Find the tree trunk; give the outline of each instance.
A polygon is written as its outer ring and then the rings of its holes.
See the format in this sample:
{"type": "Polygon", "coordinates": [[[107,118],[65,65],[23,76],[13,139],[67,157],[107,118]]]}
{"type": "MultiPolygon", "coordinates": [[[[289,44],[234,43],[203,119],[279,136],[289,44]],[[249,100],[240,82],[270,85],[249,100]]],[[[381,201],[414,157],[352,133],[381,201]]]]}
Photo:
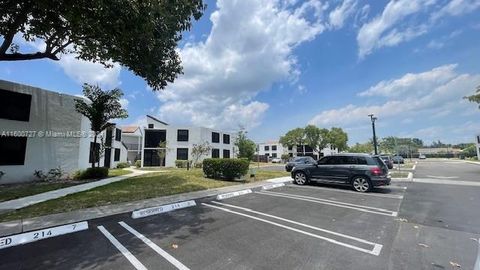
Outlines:
{"type": "Polygon", "coordinates": [[[95,168],[96,158],[96,150],[97,134],[95,131],[94,139],[94,143],[92,149],[92,153],[93,151],[92,155],[93,159],[92,160],[92,168],[95,168]]]}

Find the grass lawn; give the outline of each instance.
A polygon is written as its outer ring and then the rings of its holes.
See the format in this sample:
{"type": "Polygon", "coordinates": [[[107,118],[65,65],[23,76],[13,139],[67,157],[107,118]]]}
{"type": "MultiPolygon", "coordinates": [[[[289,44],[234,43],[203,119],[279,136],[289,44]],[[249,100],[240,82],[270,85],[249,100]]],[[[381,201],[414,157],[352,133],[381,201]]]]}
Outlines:
{"type": "MultiPolygon", "coordinates": [[[[76,185],[81,184],[87,183],[96,180],[73,180],[69,181],[68,180],[60,182],[38,182],[22,184],[0,185],[0,202],[11,200],[33,195],[42,193],[54,190],[68,187],[76,185]]],[[[133,172],[127,170],[121,169],[110,169],[108,177],[112,177],[129,174],[133,172]]]]}
{"type": "Polygon", "coordinates": [[[133,172],[128,170],[122,169],[110,169],[108,175],[108,177],[113,177],[129,174],[133,172]]]}
{"type": "MultiPolygon", "coordinates": [[[[203,177],[203,170],[197,169],[187,171],[185,169],[159,173],[153,173],[130,178],[122,181],[99,187],[86,191],[69,195],[64,197],[37,204],[11,212],[0,215],[0,222],[9,220],[13,220],[76,210],[86,208],[95,207],[119,203],[133,201],[195,191],[234,185],[242,182],[225,181],[209,179],[203,177]]],[[[287,173],[281,172],[261,171],[257,173],[257,181],[277,177],[283,176],[287,173]]]]}

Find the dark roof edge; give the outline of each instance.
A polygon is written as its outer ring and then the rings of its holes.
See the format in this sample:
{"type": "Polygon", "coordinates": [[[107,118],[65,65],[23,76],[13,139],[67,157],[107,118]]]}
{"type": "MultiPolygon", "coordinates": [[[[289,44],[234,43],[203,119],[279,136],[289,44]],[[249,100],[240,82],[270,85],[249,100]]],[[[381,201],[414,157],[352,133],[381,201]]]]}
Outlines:
{"type": "Polygon", "coordinates": [[[150,115],[148,115],[146,116],[152,119],[165,125],[169,125],[169,124],[154,117],[150,115]]]}

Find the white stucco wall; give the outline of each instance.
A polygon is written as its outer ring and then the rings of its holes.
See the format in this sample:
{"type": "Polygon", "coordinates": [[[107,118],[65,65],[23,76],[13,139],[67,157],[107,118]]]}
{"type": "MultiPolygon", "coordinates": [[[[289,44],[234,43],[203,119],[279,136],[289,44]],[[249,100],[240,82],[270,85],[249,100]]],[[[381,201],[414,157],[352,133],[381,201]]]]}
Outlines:
{"type": "MultiPolygon", "coordinates": [[[[147,124],[153,124],[155,129],[162,130],[166,130],[167,152],[165,159],[165,167],[174,167],[177,156],[177,148],[188,148],[188,159],[192,160],[192,149],[194,144],[201,144],[207,141],[213,149],[219,149],[221,159],[223,156],[223,150],[230,150],[230,158],[234,158],[236,153],[234,143],[236,138],[236,134],[202,127],[178,126],[166,125],[151,118],[147,117],[147,124]],[[189,138],[188,142],[177,141],[177,130],[184,129],[189,130],[189,138]],[[212,132],[218,132],[220,135],[220,143],[212,143],[212,132]],[[223,134],[230,134],[230,144],[224,144],[223,142],[223,134]]],[[[199,161],[211,157],[211,152],[207,155],[203,156],[199,161]]],[[[144,136],[142,139],[142,145],[144,145],[144,136]]],[[[142,127],[143,131],[148,128],[142,127]]],[[[143,165],[143,155],[142,157],[142,167],[143,165]]],[[[142,132],[145,134],[145,131],[142,132]]]]}
{"type": "Polygon", "coordinates": [[[6,173],[1,180],[2,183],[23,182],[34,180],[33,174],[35,170],[41,170],[46,171],[59,166],[67,172],[71,172],[77,169],[79,165],[80,149],[83,145],[80,138],[47,137],[48,132],[57,132],[78,131],[82,130],[83,117],[74,110],[74,97],[33,87],[18,84],[0,80],[0,89],[7,90],[32,95],[29,122],[18,121],[14,120],[0,119],[0,131],[33,131],[37,133],[33,136],[27,139],[26,153],[24,165],[0,166],[0,170],[6,173]],[[43,137],[40,132],[45,132],[43,137]]]}

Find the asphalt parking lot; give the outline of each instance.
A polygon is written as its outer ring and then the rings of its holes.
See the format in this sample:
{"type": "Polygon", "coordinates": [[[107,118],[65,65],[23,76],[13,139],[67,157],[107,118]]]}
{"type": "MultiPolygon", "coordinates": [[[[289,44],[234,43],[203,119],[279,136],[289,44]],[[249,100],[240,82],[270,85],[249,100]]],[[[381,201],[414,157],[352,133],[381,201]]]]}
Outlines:
{"type": "Polygon", "coordinates": [[[418,200],[415,193],[416,183],[394,182],[391,186],[378,189],[371,193],[363,194],[340,188],[320,186],[297,186],[289,184],[283,187],[267,190],[259,190],[249,194],[222,200],[207,198],[196,201],[197,206],[139,219],[132,219],[129,213],[90,221],[88,230],[0,250],[0,269],[217,269],[472,269],[477,256],[479,234],[473,230],[454,230],[419,220],[413,221],[405,220],[415,209],[402,210],[406,201],[418,200]],[[455,263],[464,268],[454,268],[455,263]]]}

